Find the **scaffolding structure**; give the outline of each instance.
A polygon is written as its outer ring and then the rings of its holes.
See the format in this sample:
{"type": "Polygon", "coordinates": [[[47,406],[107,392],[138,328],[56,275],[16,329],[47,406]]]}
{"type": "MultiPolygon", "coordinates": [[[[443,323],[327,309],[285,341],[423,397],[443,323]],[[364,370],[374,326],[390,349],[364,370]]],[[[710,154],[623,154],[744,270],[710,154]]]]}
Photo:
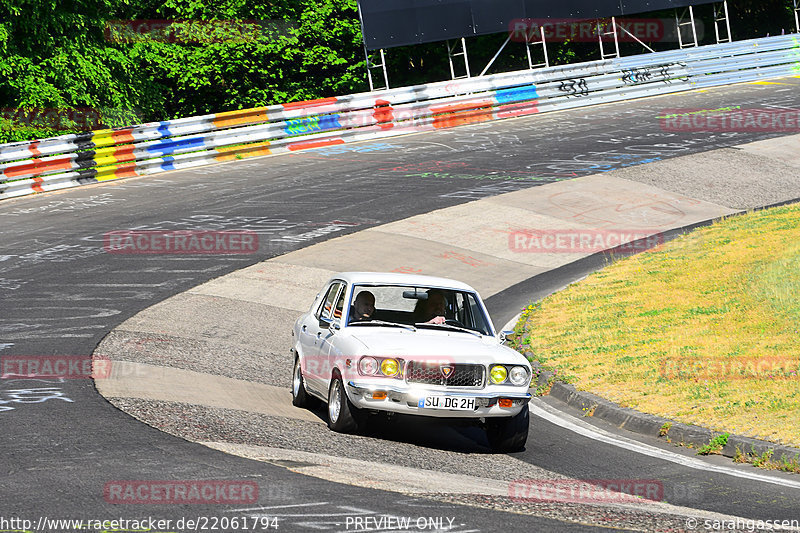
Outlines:
{"type": "Polygon", "coordinates": [[[688,8],[679,13],[678,9],[675,12],[676,23],[677,29],[677,35],[680,49],[698,46],[697,31],[694,15],[693,5],[688,7],[688,8]],[[687,41],[684,40],[684,28],[690,27],[691,40],[687,41]]]}
{"type": "Polygon", "coordinates": [[[365,52],[368,80],[370,91],[384,90],[389,89],[388,72],[387,73],[384,49],[380,49],[371,53],[365,48],[365,52]],[[383,86],[376,86],[373,76],[373,71],[378,69],[382,71],[383,86]],[[377,54],[379,58],[376,63],[373,59],[372,54],[377,54]]]}
{"type": "Polygon", "coordinates": [[[794,15],[795,19],[797,32],[800,33],[800,0],[793,0],[794,15]]]}
{"type": "MultiPolygon", "coordinates": [[[[713,4],[713,13],[716,39],[717,45],[726,42],[732,42],[732,38],[729,18],[727,0],[723,0],[720,4],[713,4]],[[725,22],[726,36],[721,36],[720,25],[719,24],[725,22]]],[[[799,0],[793,0],[796,2],[799,0]]]]}
{"type": "MultiPolygon", "coordinates": [[[[551,67],[545,28],[551,19],[558,24],[558,17],[540,22],[535,22],[531,19],[512,19],[520,24],[524,21],[524,39],[512,37],[522,30],[515,27],[478,75],[484,77],[512,40],[522,42],[525,47],[528,70],[551,67]]],[[[656,51],[629,30],[625,23],[620,23],[616,16],[594,19],[601,61],[621,57],[620,44],[620,37],[625,36],[636,42],[650,52],[656,51]]],[[[683,8],[674,9],[676,34],[679,49],[699,47],[698,22],[695,15],[694,4],[683,8]]],[[[473,74],[470,65],[466,37],[462,36],[457,38],[445,40],[451,80],[471,78],[473,74]]],[[[370,91],[390,89],[384,48],[369,50],[365,36],[365,53],[368,79],[370,91]]],[[[717,2],[694,2],[699,3],[712,3],[715,38],[717,44],[733,42],[728,4],[727,0],[722,0],[717,2]]],[[[793,11],[797,33],[800,33],[800,0],[792,0],[793,11]]],[[[389,38],[380,40],[382,34],[378,34],[378,40],[373,40],[375,47],[387,42],[389,38]]],[[[396,38],[392,34],[390,43],[394,43],[396,38]]],[[[389,47],[398,46],[394,44],[384,44],[389,47]]],[[[361,16],[361,7],[359,3],[359,16],[361,16]]]]}
{"type": "Polygon", "coordinates": [[[605,21],[609,19],[600,19],[596,20],[596,30],[600,51],[601,60],[620,57],[619,42],[617,30],[616,17],[611,17],[610,30],[606,29],[610,26],[605,21]],[[606,52],[603,38],[613,36],[614,50],[610,52],[606,52]]]}
{"type": "Polygon", "coordinates": [[[540,67],[549,67],[549,60],[544,30],[540,26],[539,31],[540,36],[539,40],[533,41],[526,36],[526,51],[529,70],[540,67]],[[541,46],[543,53],[543,62],[534,64],[532,59],[531,48],[535,46],[541,46]]]}
{"type": "Polygon", "coordinates": [[[450,41],[446,42],[448,53],[449,66],[452,80],[470,78],[471,74],[467,52],[466,40],[463,36],[451,46],[450,41]],[[462,74],[456,75],[456,69],[454,65],[454,58],[461,57],[463,57],[464,65],[464,73],[462,74]],[[461,51],[454,51],[460,46],[461,51]]]}

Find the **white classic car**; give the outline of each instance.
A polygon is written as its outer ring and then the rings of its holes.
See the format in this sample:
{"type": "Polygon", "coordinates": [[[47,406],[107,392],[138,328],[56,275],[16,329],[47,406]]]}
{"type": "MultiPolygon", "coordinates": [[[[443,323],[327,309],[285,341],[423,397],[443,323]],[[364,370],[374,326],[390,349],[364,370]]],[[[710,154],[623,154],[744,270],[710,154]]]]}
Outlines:
{"type": "Polygon", "coordinates": [[[396,273],[349,272],[334,276],[317,296],[309,311],[298,318],[293,328],[293,404],[299,407],[310,407],[317,398],[328,404],[329,428],[340,433],[360,430],[369,412],[381,412],[475,420],[485,427],[490,445],[497,451],[517,451],[523,449],[528,436],[531,365],[521,354],[503,345],[504,335],[496,333],[478,293],[466,284],[442,278],[396,273]]]}

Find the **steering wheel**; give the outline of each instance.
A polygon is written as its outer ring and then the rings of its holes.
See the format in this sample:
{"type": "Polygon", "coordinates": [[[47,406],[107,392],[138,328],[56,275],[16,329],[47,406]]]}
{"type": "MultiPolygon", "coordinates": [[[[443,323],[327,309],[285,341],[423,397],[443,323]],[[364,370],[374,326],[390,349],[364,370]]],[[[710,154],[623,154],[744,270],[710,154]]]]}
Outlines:
{"type": "Polygon", "coordinates": [[[451,325],[464,328],[464,326],[461,322],[455,319],[451,319],[449,318],[445,320],[445,324],[451,325]]]}

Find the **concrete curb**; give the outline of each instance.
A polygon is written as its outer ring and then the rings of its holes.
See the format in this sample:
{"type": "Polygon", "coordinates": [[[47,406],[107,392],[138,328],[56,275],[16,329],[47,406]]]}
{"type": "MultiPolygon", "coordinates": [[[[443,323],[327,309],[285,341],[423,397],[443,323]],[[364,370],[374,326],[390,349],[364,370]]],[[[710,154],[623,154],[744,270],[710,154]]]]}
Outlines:
{"type": "MultiPolygon", "coordinates": [[[[593,409],[592,416],[609,422],[620,428],[640,434],[660,438],[669,437],[670,442],[689,445],[695,448],[708,444],[710,440],[720,434],[699,426],[684,424],[619,406],[605,399],[585,391],[579,391],[572,385],[555,380],[549,394],[573,408],[589,411],[593,409]],[[666,434],[661,436],[661,431],[665,424],[671,424],[666,434]]],[[[721,454],[727,457],[735,457],[737,449],[744,453],[758,456],[771,452],[774,459],[779,460],[783,459],[790,460],[800,458],[800,449],[743,436],[737,435],[729,435],[726,446],[721,450],[721,454]]],[[[549,372],[541,372],[540,381],[544,378],[544,384],[553,374],[549,372]]]]}

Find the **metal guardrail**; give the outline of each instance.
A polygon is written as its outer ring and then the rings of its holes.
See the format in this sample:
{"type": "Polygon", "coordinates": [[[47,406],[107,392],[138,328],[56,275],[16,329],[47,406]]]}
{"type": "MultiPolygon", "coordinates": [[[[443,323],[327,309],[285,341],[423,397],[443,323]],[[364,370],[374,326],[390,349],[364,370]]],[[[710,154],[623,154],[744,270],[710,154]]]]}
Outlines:
{"type": "Polygon", "coordinates": [[[744,41],[481,77],[208,115],[63,136],[33,141],[0,145],[0,199],[241,158],[300,150],[499,119],[533,114],[760,79],[800,74],[800,40],[796,34],[744,41]]]}

